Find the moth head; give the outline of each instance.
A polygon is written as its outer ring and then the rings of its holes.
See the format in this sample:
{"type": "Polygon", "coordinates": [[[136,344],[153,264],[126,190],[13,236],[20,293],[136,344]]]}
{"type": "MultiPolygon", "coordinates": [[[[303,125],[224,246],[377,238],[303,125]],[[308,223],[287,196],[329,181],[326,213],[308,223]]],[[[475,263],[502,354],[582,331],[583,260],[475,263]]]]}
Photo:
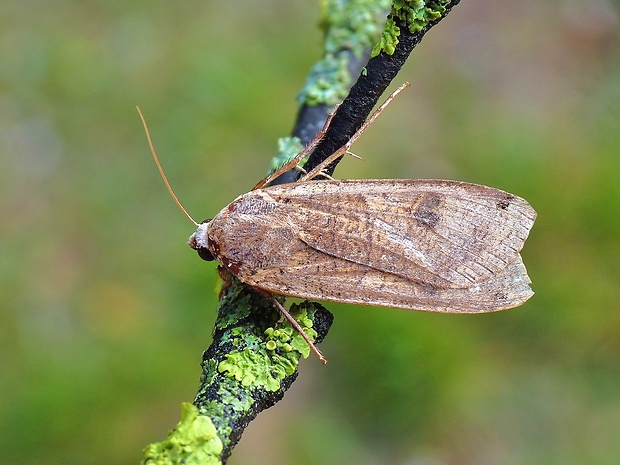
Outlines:
{"type": "Polygon", "coordinates": [[[197,251],[198,255],[205,261],[213,261],[215,258],[208,246],[208,240],[207,233],[208,227],[211,221],[210,219],[204,221],[198,225],[196,231],[189,237],[188,241],[188,245],[192,248],[197,251]]]}

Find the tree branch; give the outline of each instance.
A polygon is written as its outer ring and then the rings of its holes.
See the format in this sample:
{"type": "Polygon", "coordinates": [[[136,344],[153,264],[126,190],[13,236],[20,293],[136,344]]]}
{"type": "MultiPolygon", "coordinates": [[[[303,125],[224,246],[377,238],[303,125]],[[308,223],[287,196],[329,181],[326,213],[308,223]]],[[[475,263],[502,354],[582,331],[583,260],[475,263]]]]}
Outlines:
{"type": "MultiPolygon", "coordinates": [[[[314,65],[298,98],[300,107],[291,136],[284,139],[279,155],[272,162],[273,171],[296,155],[319,133],[333,107],[342,102],[348,94],[355,76],[359,76],[384,28],[385,18],[390,8],[390,0],[360,0],[332,1],[323,2],[322,23],[324,35],[324,57],[314,65]],[[291,145],[290,140],[298,143],[291,145]]],[[[296,182],[299,171],[293,170],[282,175],[271,183],[272,185],[296,182]]]]}
{"type": "MultiPolygon", "coordinates": [[[[225,464],[247,425],[262,411],[278,402],[297,377],[298,361],[309,354],[309,347],[287,322],[280,321],[279,315],[270,302],[234,277],[226,277],[213,334],[213,342],[203,355],[201,380],[194,404],[184,404],[182,420],[164,441],[152,444],[144,450],[144,464],[194,463],[199,464],[225,464]]],[[[271,163],[274,169],[296,155],[322,127],[330,110],[348,94],[332,121],[325,136],[311,155],[304,168],[311,169],[347,142],[368,116],[382,94],[426,32],[441,20],[459,0],[446,1],[395,0],[385,28],[373,51],[375,55],[362,67],[382,31],[389,0],[324,1],[323,24],[325,35],[325,56],[313,69],[300,96],[300,108],[292,136],[280,142],[282,153],[271,163]],[[349,92],[349,87],[355,74],[360,76],[349,92]]],[[[290,307],[290,312],[314,342],[318,343],[325,337],[334,318],[321,304],[304,302],[290,307]]],[[[274,183],[293,182],[299,173],[292,171],[281,175],[274,183]]]]}
{"type": "MultiPolygon", "coordinates": [[[[310,171],[347,142],[364,122],[381,96],[405,63],[411,52],[429,30],[443,19],[460,0],[428,2],[420,8],[414,10],[406,9],[406,6],[393,7],[388,18],[388,22],[380,43],[373,51],[379,53],[370,59],[346,98],[336,112],[325,135],[304,166],[305,170],[310,171]]],[[[328,174],[333,174],[337,161],[327,170],[328,174]]]]}

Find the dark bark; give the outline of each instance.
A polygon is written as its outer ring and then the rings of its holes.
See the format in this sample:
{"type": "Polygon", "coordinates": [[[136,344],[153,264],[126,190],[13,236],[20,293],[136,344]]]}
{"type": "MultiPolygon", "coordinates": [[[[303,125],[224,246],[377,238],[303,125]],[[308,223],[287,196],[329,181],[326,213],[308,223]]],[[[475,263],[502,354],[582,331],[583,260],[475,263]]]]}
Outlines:
{"type": "MultiPolygon", "coordinates": [[[[338,109],[332,120],[325,136],[313,152],[304,166],[305,170],[309,171],[319,165],[330,155],[345,144],[361,126],[379,100],[381,96],[405,63],[412,51],[418,44],[429,30],[448,14],[452,7],[458,4],[461,0],[454,0],[446,9],[445,15],[418,32],[412,34],[400,20],[395,20],[400,29],[399,42],[393,54],[389,55],[382,51],[376,56],[370,59],[365,67],[366,72],[359,75],[349,94],[338,109]]],[[[327,169],[328,174],[333,174],[337,161],[327,169]]]]}

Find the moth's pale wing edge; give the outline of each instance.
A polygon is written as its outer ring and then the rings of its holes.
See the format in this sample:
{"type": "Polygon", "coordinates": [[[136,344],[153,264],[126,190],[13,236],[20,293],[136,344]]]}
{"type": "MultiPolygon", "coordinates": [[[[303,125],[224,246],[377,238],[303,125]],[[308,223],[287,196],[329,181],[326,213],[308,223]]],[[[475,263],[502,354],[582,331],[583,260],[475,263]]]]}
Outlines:
{"type": "Polygon", "coordinates": [[[419,284],[398,276],[324,254],[308,247],[296,257],[302,264],[261,270],[255,274],[242,280],[255,287],[277,294],[311,300],[325,301],[433,312],[454,313],[480,313],[497,311],[515,307],[523,304],[534,294],[529,285],[531,282],[520,256],[502,273],[483,283],[479,283],[468,288],[456,289],[440,289],[424,284],[419,284]],[[312,262],[310,269],[303,263],[312,262]]]}

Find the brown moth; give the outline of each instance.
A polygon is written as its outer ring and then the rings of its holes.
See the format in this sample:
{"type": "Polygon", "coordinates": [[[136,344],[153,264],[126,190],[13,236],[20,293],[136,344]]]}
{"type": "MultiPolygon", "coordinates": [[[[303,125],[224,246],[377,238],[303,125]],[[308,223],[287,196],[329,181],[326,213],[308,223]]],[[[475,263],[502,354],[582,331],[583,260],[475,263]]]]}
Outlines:
{"type": "MultiPolygon", "coordinates": [[[[524,199],[497,189],[458,181],[429,180],[321,180],[265,187],[281,173],[296,166],[299,161],[313,150],[325,133],[332,117],[333,111],[320,133],[301,154],[261,182],[251,191],[240,196],[211,219],[198,225],[182,206],[170,186],[156,156],[146,123],[140,113],[155,162],[175,202],[198,228],[189,238],[189,244],[205,260],[217,260],[233,275],[270,298],[282,314],[300,333],[322,362],[326,360],[294,319],[273,296],[278,295],[309,299],[445,313],[476,313],[497,311],[521,305],[534,294],[520,252],[536,217],[536,212],[524,199]]],[[[321,175],[321,169],[339,157],[349,153],[350,146],[407,84],[398,89],[368,119],[350,140],[317,168],[303,177],[302,181],[321,175]]]]}
{"type": "Polygon", "coordinates": [[[200,224],[188,242],[204,259],[216,259],[244,283],[272,294],[310,299],[446,313],[473,313],[497,311],[521,305],[533,295],[520,253],[537,214],[525,200],[497,189],[462,182],[439,180],[320,180],[312,182],[286,184],[254,190],[238,197],[211,220],[200,224]]]}

